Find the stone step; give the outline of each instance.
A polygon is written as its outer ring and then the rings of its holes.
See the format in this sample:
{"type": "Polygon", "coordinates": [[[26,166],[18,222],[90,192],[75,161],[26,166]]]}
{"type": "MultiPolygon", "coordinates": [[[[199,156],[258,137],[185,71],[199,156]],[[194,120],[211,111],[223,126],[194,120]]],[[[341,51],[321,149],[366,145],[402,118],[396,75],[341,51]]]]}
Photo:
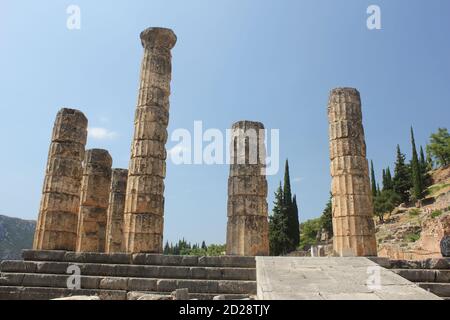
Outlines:
{"type": "MultiPolygon", "coordinates": [[[[207,280],[173,279],[139,278],[117,277],[80,276],[80,287],[84,289],[118,290],[131,291],[171,292],[177,289],[186,288],[192,293],[207,293],[230,294],[256,294],[256,281],[227,280],[207,280]]],[[[1,273],[0,286],[44,287],[67,288],[68,280],[73,278],[69,275],[42,274],[30,273],[1,273]]]]}
{"type": "MultiPolygon", "coordinates": [[[[4,286],[0,286],[0,300],[46,300],[74,296],[99,296],[101,300],[128,300],[126,299],[135,300],[130,296],[135,292],[128,292],[121,290],[103,290],[87,289],[73,290],[62,288],[38,287],[5,286],[4,286]]],[[[222,295],[224,296],[225,300],[235,300],[248,299],[249,295],[239,294],[228,294],[210,293],[206,294],[196,293],[189,293],[189,299],[208,300],[212,300],[215,296],[222,295]]],[[[149,294],[168,295],[168,293],[141,291],[142,293],[149,294]]]]}
{"type": "Polygon", "coordinates": [[[417,285],[426,290],[431,292],[440,297],[450,297],[450,283],[434,283],[422,282],[418,282],[417,285]]]}
{"type": "Polygon", "coordinates": [[[253,268],[255,268],[256,264],[255,257],[237,256],[182,256],[155,254],[151,254],[139,253],[135,254],[119,253],[108,254],[104,253],[89,253],[83,252],[81,253],[55,250],[50,251],[30,250],[23,250],[22,254],[24,261],[44,261],[67,262],[93,263],[110,264],[125,264],[148,265],[171,266],[190,266],[213,267],[253,268]]]}
{"type": "Polygon", "coordinates": [[[450,270],[443,270],[421,269],[392,269],[392,271],[398,274],[404,278],[410,281],[415,282],[430,282],[435,283],[433,282],[444,283],[450,283],[450,270]]]}
{"type": "Polygon", "coordinates": [[[59,262],[35,261],[21,261],[5,260],[0,263],[0,272],[23,273],[65,274],[70,266],[79,266],[81,275],[90,276],[136,277],[143,278],[160,278],[183,279],[225,280],[245,280],[256,281],[256,269],[252,268],[215,267],[167,266],[143,265],[106,264],[94,263],[81,263],[59,262]]]}
{"type": "MultiPolygon", "coordinates": [[[[204,300],[213,300],[214,297],[219,296],[223,296],[225,301],[226,300],[237,300],[250,299],[250,297],[254,297],[254,295],[244,294],[231,294],[209,293],[189,293],[189,299],[204,300]]],[[[127,293],[127,300],[137,300],[137,297],[139,297],[143,294],[150,294],[155,295],[153,294],[162,295],[170,295],[169,293],[165,292],[142,291],[132,291],[127,293]]]]}
{"type": "Polygon", "coordinates": [[[118,290],[94,290],[88,289],[72,290],[65,288],[34,287],[10,286],[0,286],[0,300],[47,300],[64,297],[81,295],[86,296],[91,296],[95,295],[100,297],[101,300],[127,300],[127,292],[118,290]]]}
{"type": "Polygon", "coordinates": [[[446,270],[450,270],[450,258],[432,258],[424,260],[389,260],[390,268],[395,269],[423,269],[446,270]]]}

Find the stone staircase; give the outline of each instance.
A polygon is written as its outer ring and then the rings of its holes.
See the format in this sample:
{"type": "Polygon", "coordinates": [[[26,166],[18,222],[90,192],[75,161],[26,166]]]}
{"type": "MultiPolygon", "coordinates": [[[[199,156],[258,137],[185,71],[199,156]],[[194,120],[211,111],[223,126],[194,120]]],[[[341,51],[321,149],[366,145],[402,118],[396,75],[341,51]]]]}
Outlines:
{"type": "Polygon", "coordinates": [[[410,281],[415,283],[422,288],[446,300],[450,300],[450,258],[440,258],[438,259],[430,259],[419,261],[397,260],[389,260],[389,269],[410,281]]]}
{"type": "Polygon", "coordinates": [[[173,256],[154,254],[133,254],[117,253],[113,254],[95,253],[80,253],[61,251],[45,251],[23,250],[23,260],[16,261],[6,260],[0,263],[0,300],[44,300],[62,297],[81,295],[96,295],[103,299],[123,300],[130,299],[138,292],[143,293],[168,295],[177,289],[188,289],[190,299],[211,299],[215,296],[222,295],[226,299],[243,299],[256,294],[256,265],[254,257],[229,256],[210,257],[184,256],[173,256]],[[80,289],[68,289],[73,282],[74,269],[79,271],[80,289]]]}

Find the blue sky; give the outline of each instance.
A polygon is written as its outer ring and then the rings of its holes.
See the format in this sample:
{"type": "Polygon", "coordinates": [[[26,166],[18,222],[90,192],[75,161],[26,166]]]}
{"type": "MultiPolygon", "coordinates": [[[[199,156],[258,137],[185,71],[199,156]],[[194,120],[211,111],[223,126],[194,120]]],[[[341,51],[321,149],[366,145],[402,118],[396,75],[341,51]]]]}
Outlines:
{"type": "MultiPolygon", "coordinates": [[[[397,142],[409,154],[409,126],[414,125],[417,143],[425,144],[430,134],[439,127],[449,127],[450,111],[450,47],[448,34],[450,29],[450,2],[446,0],[417,1],[413,0],[380,1],[293,0],[139,1],[50,1],[0,0],[0,103],[1,117],[0,136],[1,156],[0,213],[34,220],[37,215],[51,130],[56,112],[64,106],[80,109],[88,116],[90,128],[97,128],[97,139],[89,138],[88,147],[106,148],[113,155],[114,167],[128,167],[142,51],[138,34],[148,26],[170,27],[178,35],[178,41],[173,51],[173,74],[169,133],[178,128],[192,129],[195,120],[202,120],[204,127],[224,130],[237,120],[254,120],[263,122],[267,128],[280,129],[280,158],[289,158],[294,191],[298,197],[301,221],[320,215],[327,200],[330,186],[326,106],[330,88],[341,86],[358,87],[362,96],[368,158],[373,159],[377,170],[393,163],[397,142]],[[373,3],[381,7],[382,30],[367,30],[367,7],[373,3]],[[73,4],[81,8],[81,30],[66,29],[67,7],[73,4]]],[[[168,162],[166,183],[165,238],[172,241],[182,237],[192,241],[225,242],[228,165],[177,165],[168,162]]],[[[271,207],[275,189],[283,174],[282,169],[279,174],[268,178],[271,207]]],[[[168,142],[169,149],[176,143],[168,142]]]]}

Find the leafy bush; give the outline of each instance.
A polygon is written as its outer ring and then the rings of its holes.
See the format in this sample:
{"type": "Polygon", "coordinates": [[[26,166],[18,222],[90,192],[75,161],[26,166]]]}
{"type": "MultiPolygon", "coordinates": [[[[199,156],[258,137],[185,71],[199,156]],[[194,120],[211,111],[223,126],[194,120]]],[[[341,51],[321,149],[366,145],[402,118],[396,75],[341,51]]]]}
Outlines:
{"type": "Polygon", "coordinates": [[[305,222],[300,224],[300,231],[301,237],[300,242],[300,246],[303,250],[313,245],[317,245],[317,236],[321,229],[321,223],[320,218],[316,218],[318,219],[313,219],[305,221],[305,222]]]}
{"type": "Polygon", "coordinates": [[[412,209],[408,212],[409,216],[413,217],[416,216],[417,216],[421,213],[420,209],[416,208],[412,209]]]}
{"type": "Polygon", "coordinates": [[[440,210],[435,210],[431,213],[431,217],[434,218],[436,218],[443,214],[444,213],[440,210]]]}
{"type": "Polygon", "coordinates": [[[420,233],[410,233],[412,234],[408,234],[405,236],[405,240],[408,242],[415,242],[420,239],[420,233]]]}
{"type": "Polygon", "coordinates": [[[450,183],[445,183],[447,184],[438,184],[430,186],[427,190],[427,194],[430,195],[432,195],[436,193],[441,190],[450,186],[450,183]]]}
{"type": "Polygon", "coordinates": [[[166,242],[164,249],[164,254],[171,255],[181,255],[204,256],[217,256],[224,255],[226,251],[226,245],[211,244],[207,246],[203,241],[202,245],[189,243],[183,239],[174,244],[166,242]]]}
{"type": "Polygon", "coordinates": [[[450,164],[450,134],[446,128],[439,128],[437,133],[432,134],[430,138],[430,142],[427,146],[427,151],[430,153],[440,166],[446,166],[450,164]]]}
{"type": "Polygon", "coordinates": [[[382,190],[381,193],[374,198],[374,208],[375,214],[379,217],[380,221],[380,222],[384,222],[384,214],[390,212],[401,202],[401,198],[399,194],[392,190],[382,190]]]}

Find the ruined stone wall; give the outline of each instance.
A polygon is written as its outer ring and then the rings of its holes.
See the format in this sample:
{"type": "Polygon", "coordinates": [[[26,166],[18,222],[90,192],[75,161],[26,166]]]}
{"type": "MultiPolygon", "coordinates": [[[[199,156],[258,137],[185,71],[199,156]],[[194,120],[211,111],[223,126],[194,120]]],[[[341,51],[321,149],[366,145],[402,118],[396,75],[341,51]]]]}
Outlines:
{"type": "Polygon", "coordinates": [[[107,214],[106,246],[105,251],[108,253],[124,252],[123,241],[123,235],[124,213],[126,189],[128,173],[128,170],[124,169],[113,169],[112,172],[110,191],[109,204],[107,214]]]}
{"type": "Polygon", "coordinates": [[[236,123],[232,126],[233,134],[233,139],[231,157],[230,173],[228,181],[228,214],[226,252],[230,255],[242,255],[246,256],[269,255],[268,226],[267,185],[265,173],[265,154],[264,135],[259,135],[264,128],[262,123],[247,121],[241,121],[236,123]],[[252,139],[252,132],[257,133],[252,139]]]}
{"type": "Polygon", "coordinates": [[[57,114],[53,129],[52,138],[49,150],[46,170],[38,219],[35,232],[33,248],[39,250],[75,250],[76,243],[78,215],[80,199],[80,187],[82,175],[82,164],[87,136],[87,119],[82,112],[73,109],[63,108],[57,114]]]}
{"type": "Polygon", "coordinates": [[[145,252],[162,253],[164,204],[164,180],[166,172],[166,155],[165,144],[167,140],[167,129],[169,118],[169,103],[171,72],[171,50],[176,42],[176,37],[172,30],[161,28],[149,28],[142,32],[140,36],[144,50],[144,56],[141,68],[141,77],[138,100],[135,116],[135,129],[131,152],[131,156],[127,186],[124,221],[124,243],[126,252],[145,252]]]}
{"type": "Polygon", "coordinates": [[[362,119],[360,93],[355,89],[351,88],[338,88],[331,91],[328,107],[330,150],[332,185],[332,199],[334,243],[334,251],[340,256],[376,256],[377,252],[373,216],[373,208],[369,177],[368,162],[366,158],[366,147],[362,119]]]}
{"type": "Polygon", "coordinates": [[[107,150],[99,149],[92,149],[86,151],[84,162],[83,176],[81,186],[77,244],[76,250],[79,252],[105,252],[106,231],[107,213],[111,179],[111,173],[112,159],[107,150]]]}

